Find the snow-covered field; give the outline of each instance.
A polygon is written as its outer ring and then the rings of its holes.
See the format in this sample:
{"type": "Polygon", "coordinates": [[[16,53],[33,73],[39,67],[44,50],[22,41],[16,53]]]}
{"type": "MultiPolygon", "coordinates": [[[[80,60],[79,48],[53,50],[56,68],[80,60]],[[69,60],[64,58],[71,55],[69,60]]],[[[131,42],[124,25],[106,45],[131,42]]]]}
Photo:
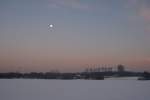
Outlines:
{"type": "Polygon", "coordinates": [[[109,78],[105,78],[105,80],[138,80],[138,77],[111,77],[109,78]]]}
{"type": "Polygon", "coordinates": [[[150,100],[150,81],[127,80],[57,80],[31,79],[0,79],[0,100],[150,100]]]}

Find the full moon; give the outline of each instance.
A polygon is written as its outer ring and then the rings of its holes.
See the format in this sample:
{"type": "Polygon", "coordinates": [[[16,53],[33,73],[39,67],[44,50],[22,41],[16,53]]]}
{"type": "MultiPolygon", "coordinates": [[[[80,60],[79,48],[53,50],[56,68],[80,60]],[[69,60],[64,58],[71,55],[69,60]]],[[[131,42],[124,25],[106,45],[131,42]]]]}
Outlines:
{"type": "Polygon", "coordinates": [[[47,25],[51,28],[54,26],[51,24],[47,25]]]}

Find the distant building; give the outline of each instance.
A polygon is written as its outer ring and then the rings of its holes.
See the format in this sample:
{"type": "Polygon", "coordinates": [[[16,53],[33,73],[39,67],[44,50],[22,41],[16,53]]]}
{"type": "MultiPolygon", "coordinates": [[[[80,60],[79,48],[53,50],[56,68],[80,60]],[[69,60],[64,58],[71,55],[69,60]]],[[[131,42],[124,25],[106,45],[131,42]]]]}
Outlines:
{"type": "Polygon", "coordinates": [[[118,72],[124,72],[125,71],[125,67],[122,65],[118,65],[117,68],[118,72]]]}

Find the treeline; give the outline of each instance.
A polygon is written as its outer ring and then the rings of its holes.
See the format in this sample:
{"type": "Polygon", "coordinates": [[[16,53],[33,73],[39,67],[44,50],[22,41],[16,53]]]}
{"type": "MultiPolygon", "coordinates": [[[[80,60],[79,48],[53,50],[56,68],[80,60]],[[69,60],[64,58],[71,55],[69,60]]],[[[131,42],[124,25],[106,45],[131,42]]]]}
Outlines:
{"type": "Polygon", "coordinates": [[[130,72],[124,71],[125,72],[121,72],[115,71],[117,72],[89,72],[73,73],[67,73],[51,72],[47,72],[43,73],[41,72],[37,73],[39,72],[23,73],[14,72],[4,73],[0,73],[0,79],[12,79],[17,78],[32,79],[87,79],[102,80],[105,78],[103,77],[125,77],[130,76],[128,77],[135,76],[142,77],[150,77],[147,74],[144,76],[143,75],[143,73],[130,72]]]}
{"type": "Polygon", "coordinates": [[[15,73],[12,72],[8,73],[0,73],[0,79],[12,79],[16,78],[19,79],[17,78],[32,79],[93,79],[100,80],[104,79],[104,76],[102,74],[98,73],[58,73],[52,72],[40,73],[42,72],[38,73],[37,72],[25,73],[15,73]]]}
{"type": "MultiPolygon", "coordinates": [[[[45,73],[39,72],[41,73],[36,72],[26,73],[19,73],[15,72],[17,73],[11,72],[7,73],[0,73],[0,78],[6,78],[10,79],[15,78],[22,78],[37,79],[57,79],[61,77],[63,75],[61,73],[57,73],[49,72],[45,73]]],[[[72,76],[73,75],[69,73],[68,76],[72,76]]],[[[64,73],[63,77],[65,75],[64,73]]]]}

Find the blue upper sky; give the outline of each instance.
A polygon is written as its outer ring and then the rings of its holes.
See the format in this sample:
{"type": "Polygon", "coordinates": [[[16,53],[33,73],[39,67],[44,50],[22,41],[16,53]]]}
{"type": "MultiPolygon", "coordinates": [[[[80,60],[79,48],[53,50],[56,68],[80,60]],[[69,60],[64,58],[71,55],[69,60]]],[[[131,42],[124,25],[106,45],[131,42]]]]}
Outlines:
{"type": "Polygon", "coordinates": [[[110,64],[108,65],[124,64],[130,68],[134,68],[138,70],[145,70],[150,69],[148,66],[150,66],[150,1],[148,0],[1,0],[0,3],[0,69],[3,71],[17,71],[19,66],[26,71],[45,71],[53,69],[59,69],[65,71],[74,70],[78,70],[82,69],[85,64],[110,64]],[[50,29],[47,24],[52,24],[55,26],[50,29]]]}

